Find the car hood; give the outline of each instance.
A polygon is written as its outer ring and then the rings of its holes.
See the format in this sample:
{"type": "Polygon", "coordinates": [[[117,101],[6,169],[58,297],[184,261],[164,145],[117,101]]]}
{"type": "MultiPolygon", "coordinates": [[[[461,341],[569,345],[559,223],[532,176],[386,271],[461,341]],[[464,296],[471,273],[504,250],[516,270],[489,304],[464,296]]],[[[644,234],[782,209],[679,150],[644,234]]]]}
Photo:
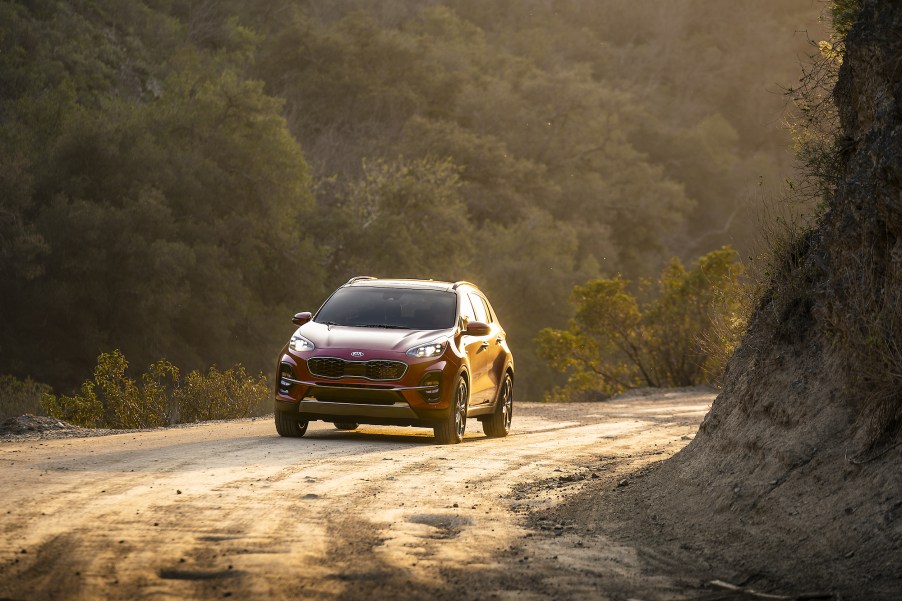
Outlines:
{"type": "Polygon", "coordinates": [[[319,349],[333,348],[338,349],[393,351],[403,353],[416,346],[430,342],[441,337],[450,337],[454,333],[454,329],[430,330],[410,330],[341,326],[330,326],[313,322],[309,322],[299,328],[300,334],[309,339],[319,349]]]}

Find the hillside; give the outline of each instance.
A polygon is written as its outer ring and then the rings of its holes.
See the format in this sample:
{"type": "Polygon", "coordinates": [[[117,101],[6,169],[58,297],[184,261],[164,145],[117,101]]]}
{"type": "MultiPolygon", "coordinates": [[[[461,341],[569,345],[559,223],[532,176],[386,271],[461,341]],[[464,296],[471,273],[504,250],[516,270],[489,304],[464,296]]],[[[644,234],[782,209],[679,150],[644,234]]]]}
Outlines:
{"type": "Polygon", "coordinates": [[[676,536],[694,548],[727,557],[752,587],[831,591],[845,599],[897,599],[902,586],[902,448],[902,355],[898,344],[902,337],[902,188],[902,155],[898,141],[902,132],[902,73],[897,66],[902,58],[902,4],[865,0],[848,34],[844,59],[834,94],[841,121],[838,187],[817,227],[794,242],[756,312],[750,332],[728,367],[725,385],[692,444],[649,476],[630,496],[641,515],[665,516],[658,534],[676,536]]]}
{"type": "Polygon", "coordinates": [[[0,274],[4,282],[0,311],[16,317],[0,324],[0,373],[28,375],[66,391],[88,376],[98,354],[120,348],[139,369],[163,356],[186,370],[236,362],[269,372],[274,352],[291,329],[286,318],[301,309],[314,309],[334,286],[357,274],[465,279],[479,282],[491,297],[518,352],[523,387],[539,398],[552,373],[532,352],[532,339],[542,326],[561,327],[568,316],[567,296],[573,285],[599,275],[649,276],[674,255],[690,259],[728,242],[747,253],[757,225],[756,210],[792,169],[779,86],[792,84],[817,32],[820,2],[779,0],[729,7],[715,0],[679,0],[660,7],[617,0],[598,7],[582,1],[537,2],[280,1],[267,3],[112,0],[72,2],[6,2],[0,8],[0,274]],[[44,360],[62,340],[66,351],[44,360]]]}

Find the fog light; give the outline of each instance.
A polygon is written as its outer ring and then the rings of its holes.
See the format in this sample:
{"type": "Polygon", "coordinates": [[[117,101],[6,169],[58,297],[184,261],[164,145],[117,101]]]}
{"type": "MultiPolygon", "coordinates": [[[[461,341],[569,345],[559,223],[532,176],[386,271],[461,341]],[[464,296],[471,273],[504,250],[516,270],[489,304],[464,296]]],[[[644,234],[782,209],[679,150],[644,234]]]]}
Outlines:
{"type": "Polygon", "coordinates": [[[436,403],[440,400],[441,392],[442,372],[438,371],[431,372],[427,372],[420,381],[420,386],[426,386],[430,387],[419,391],[421,395],[427,403],[436,403]]]}
{"type": "Polygon", "coordinates": [[[286,378],[293,379],[294,375],[293,366],[286,363],[281,363],[279,370],[279,392],[286,395],[289,393],[292,383],[286,380],[286,378]]]}

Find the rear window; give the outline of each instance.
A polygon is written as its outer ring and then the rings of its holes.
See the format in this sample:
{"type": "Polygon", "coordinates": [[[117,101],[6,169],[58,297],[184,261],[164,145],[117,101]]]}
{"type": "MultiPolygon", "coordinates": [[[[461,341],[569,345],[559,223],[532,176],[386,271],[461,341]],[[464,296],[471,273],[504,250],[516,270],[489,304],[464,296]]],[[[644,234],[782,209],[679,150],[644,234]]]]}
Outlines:
{"type": "Polygon", "coordinates": [[[377,287],[354,286],[339,289],[326,302],[316,315],[314,321],[318,323],[346,326],[425,330],[453,328],[455,324],[456,310],[456,295],[452,292],[429,290],[377,287]]]}

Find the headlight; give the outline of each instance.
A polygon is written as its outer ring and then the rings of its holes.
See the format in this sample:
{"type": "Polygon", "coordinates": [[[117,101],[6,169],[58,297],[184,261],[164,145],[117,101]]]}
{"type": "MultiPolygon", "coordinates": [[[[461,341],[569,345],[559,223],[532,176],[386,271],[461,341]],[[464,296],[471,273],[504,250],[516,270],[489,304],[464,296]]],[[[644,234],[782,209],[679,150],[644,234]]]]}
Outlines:
{"type": "Polygon", "coordinates": [[[443,353],[447,344],[447,340],[440,340],[414,347],[407,351],[407,355],[418,358],[426,358],[439,356],[443,353]]]}
{"type": "Polygon", "coordinates": [[[315,349],[315,345],[309,340],[301,335],[298,329],[292,336],[290,340],[289,347],[292,350],[298,352],[307,352],[315,349]]]}

